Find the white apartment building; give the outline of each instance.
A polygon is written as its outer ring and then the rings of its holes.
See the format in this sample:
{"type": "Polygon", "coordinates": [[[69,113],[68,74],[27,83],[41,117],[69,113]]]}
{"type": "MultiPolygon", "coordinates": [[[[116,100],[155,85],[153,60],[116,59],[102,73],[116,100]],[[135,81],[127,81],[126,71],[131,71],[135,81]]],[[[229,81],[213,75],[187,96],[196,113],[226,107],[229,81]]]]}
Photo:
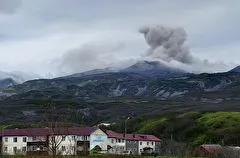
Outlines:
{"type": "Polygon", "coordinates": [[[27,136],[10,136],[8,137],[3,137],[2,140],[2,152],[5,154],[11,155],[18,154],[18,153],[25,154],[27,150],[27,136]]]}
{"type": "Polygon", "coordinates": [[[57,154],[66,155],[87,155],[92,150],[96,147],[102,151],[107,151],[107,135],[101,130],[97,128],[93,127],[73,127],[69,128],[58,128],[54,129],[46,128],[39,128],[17,129],[10,129],[2,130],[0,134],[2,145],[2,151],[1,149],[2,154],[12,155],[19,154],[44,154],[42,155],[51,154],[54,152],[57,154]]]}
{"type": "Polygon", "coordinates": [[[27,155],[47,155],[51,154],[70,155],[88,155],[90,151],[99,150],[103,153],[121,154],[124,150],[129,151],[133,154],[139,155],[143,153],[148,153],[159,152],[161,145],[161,140],[153,135],[133,134],[126,134],[126,135],[114,132],[109,130],[105,132],[98,128],[94,127],[73,127],[69,128],[57,128],[53,129],[49,128],[38,128],[16,129],[6,129],[1,131],[0,135],[0,139],[2,143],[1,150],[1,154],[10,155],[20,154],[27,155]]]}

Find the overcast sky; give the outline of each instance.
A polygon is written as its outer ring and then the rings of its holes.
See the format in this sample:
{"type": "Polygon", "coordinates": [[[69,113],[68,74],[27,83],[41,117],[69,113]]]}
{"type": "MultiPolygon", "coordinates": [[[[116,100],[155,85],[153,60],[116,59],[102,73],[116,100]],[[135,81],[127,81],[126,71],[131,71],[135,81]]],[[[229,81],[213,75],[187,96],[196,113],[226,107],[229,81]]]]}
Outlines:
{"type": "MultiPolygon", "coordinates": [[[[54,75],[62,75],[89,70],[95,68],[102,68],[112,66],[122,66],[144,58],[143,55],[149,47],[146,43],[142,34],[138,31],[142,26],[159,25],[163,25],[167,27],[181,27],[185,29],[188,35],[186,44],[190,49],[191,54],[195,57],[201,60],[207,60],[213,64],[224,65],[219,67],[215,66],[213,71],[224,71],[236,65],[240,64],[240,1],[238,0],[140,0],[0,0],[0,70],[5,71],[17,71],[30,72],[47,76],[50,74],[54,75]]],[[[201,65],[197,65],[196,69],[201,69],[201,65]]]]}

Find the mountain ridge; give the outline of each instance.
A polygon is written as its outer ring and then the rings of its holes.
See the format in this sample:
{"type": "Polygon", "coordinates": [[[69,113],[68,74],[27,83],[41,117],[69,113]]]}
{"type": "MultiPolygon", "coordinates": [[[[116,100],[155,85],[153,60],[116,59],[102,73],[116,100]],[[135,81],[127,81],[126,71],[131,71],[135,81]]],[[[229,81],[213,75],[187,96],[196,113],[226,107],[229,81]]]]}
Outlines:
{"type": "Polygon", "coordinates": [[[184,74],[185,74],[189,73],[183,70],[171,67],[166,65],[159,61],[151,61],[141,60],[143,61],[139,61],[132,65],[126,68],[119,68],[109,67],[102,69],[95,69],[88,71],[83,72],[81,73],[77,73],[70,75],[59,77],[60,78],[79,77],[94,75],[108,73],[137,73],[142,75],[151,76],[155,75],[165,77],[169,77],[184,74]]]}
{"type": "Polygon", "coordinates": [[[230,72],[240,73],[240,66],[238,66],[234,68],[229,71],[230,72]]]}
{"type": "Polygon", "coordinates": [[[44,109],[42,105],[54,102],[59,110],[65,111],[72,110],[80,116],[79,113],[86,118],[86,123],[98,123],[98,121],[114,121],[119,119],[130,111],[136,115],[169,113],[176,112],[197,111],[226,110],[239,110],[240,90],[240,73],[229,73],[231,72],[208,74],[209,73],[195,74],[185,74],[182,76],[171,76],[163,77],[156,75],[147,75],[135,72],[121,72],[107,72],[76,77],[72,77],[48,79],[40,79],[27,81],[21,84],[10,86],[0,91],[0,106],[2,109],[0,117],[0,121],[7,122],[15,120],[30,121],[34,120],[39,121],[44,109]]]}

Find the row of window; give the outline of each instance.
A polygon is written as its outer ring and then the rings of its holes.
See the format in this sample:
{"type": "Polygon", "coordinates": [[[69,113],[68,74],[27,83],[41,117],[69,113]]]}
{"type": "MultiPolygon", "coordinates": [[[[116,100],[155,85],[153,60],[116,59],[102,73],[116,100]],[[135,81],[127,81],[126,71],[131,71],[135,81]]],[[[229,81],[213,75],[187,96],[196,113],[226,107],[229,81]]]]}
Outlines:
{"type": "MultiPolygon", "coordinates": [[[[147,142],[147,145],[154,145],[154,142],[147,142]]],[[[144,142],[140,142],[140,145],[144,144],[142,143],[144,142]]]]}
{"type": "MultiPolygon", "coordinates": [[[[18,142],[18,137],[14,137],[13,140],[13,142],[18,142]]],[[[27,137],[23,137],[22,140],[23,142],[27,142],[27,137]]],[[[5,137],[4,140],[5,142],[9,142],[9,141],[8,137],[5,137]]]]}
{"type": "MultiPolygon", "coordinates": [[[[85,141],[89,140],[88,139],[88,136],[82,136],[82,140],[85,141]]],[[[18,137],[14,137],[13,140],[13,142],[18,142],[19,138],[18,137]]],[[[22,137],[22,142],[27,142],[27,137],[22,137]]],[[[9,141],[8,137],[5,137],[4,140],[5,142],[9,142],[9,141]]],[[[62,136],[62,141],[65,141],[66,140],[66,136],[62,136]]],[[[33,141],[37,140],[37,137],[35,136],[33,137],[32,138],[33,141]]],[[[76,136],[72,136],[72,140],[75,140],[76,138],[76,136]]]]}
{"type": "MultiPolygon", "coordinates": [[[[116,143],[124,143],[124,139],[116,139],[116,143]]],[[[154,142],[147,142],[147,145],[154,145],[154,142]]],[[[129,143],[137,143],[137,141],[126,141],[129,143]]],[[[114,144],[115,143],[115,139],[111,139],[111,143],[114,144]]],[[[140,141],[140,145],[141,145],[144,143],[140,141]]]]}
{"type": "MultiPolygon", "coordinates": [[[[61,149],[63,152],[66,151],[66,146],[61,146],[61,149]]],[[[74,151],[75,150],[75,146],[70,146],[70,150],[74,151]]]]}
{"type": "MultiPolygon", "coordinates": [[[[125,140],[123,139],[116,139],[116,143],[124,143],[125,140]]],[[[112,139],[112,143],[114,143],[114,139],[112,139]]]]}
{"type": "MultiPolygon", "coordinates": [[[[16,148],[18,147],[13,147],[14,154],[15,153],[19,152],[21,151],[16,148]]],[[[21,149],[22,152],[26,152],[27,150],[26,146],[22,147],[22,151],[21,149]]],[[[32,146],[31,150],[34,151],[38,150],[38,148],[34,146],[32,146]]],[[[66,146],[62,146],[61,149],[62,151],[66,151],[66,146]]],[[[9,148],[8,147],[4,147],[4,152],[8,152],[9,148]]],[[[73,146],[70,147],[71,150],[75,150],[75,147],[73,146]]],[[[42,150],[43,150],[43,148],[39,149],[42,150]]]]}
{"type": "MultiPolygon", "coordinates": [[[[27,151],[27,148],[25,146],[21,148],[23,149],[20,151],[25,152],[27,151]]],[[[14,154],[15,152],[16,154],[19,150],[18,151],[17,147],[13,147],[14,154]]],[[[8,150],[8,147],[4,147],[4,152],[8,152],[9,148],[8,150]]]]}
{"type": "MultiPolygon", "coordinates": [[[[155,142],[147,142],[147,145],[152,145],[153,147],[154,143],[155,142]]],[[[140,142],[140,145],[144,144],[142,143],[144,142],[140,142]]]]}
{"type": "MultiPolygon", "coordinates": [[[[85,141],[89,140],[88,139],[88,136],[82,136],[82,140],[85,141]]],[[[72,136],[72,140],[76,140],[78,138],[76,136],[72,136]]],[[[66,140],[66,136],[62,136],[62,141],[65,141],[66,140]]]]}

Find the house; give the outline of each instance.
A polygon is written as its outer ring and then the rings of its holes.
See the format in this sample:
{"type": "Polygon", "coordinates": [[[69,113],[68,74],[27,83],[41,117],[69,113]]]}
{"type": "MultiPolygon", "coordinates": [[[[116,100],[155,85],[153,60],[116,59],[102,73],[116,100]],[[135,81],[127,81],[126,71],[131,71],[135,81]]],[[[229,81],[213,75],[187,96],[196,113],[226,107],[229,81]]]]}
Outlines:
{"type": "Polygon", "coordinates": [[[26,154],[30,155],[35,154],[44,154],[42,155],[50,154],[73,155],[87,155],[90,151],[96,147],[103,151],[107,151],[107,135],[103,131],[98,128],[94,127],[72,127],[68,128],[37,128],[15,129],[6,129],[1,131],[0,136],[2,143],[2,154],[12,155],[19,154],[26,154]]]}
{"type": "Polygon", "coordinates": [[[126,135],[109,130],[107,130],[106,133],[108,137],[108,152],[110,153],[121,154],[124,150],[128,150],[131,151],[132,154],[140,155],[143,153],[148,153],[159,152],[161,145],[161,140],[155,136],[154,135],[136,134],[126,134],[126,135]]]}
{"type": "Polygon", "coordinates": [[[221,145],[217,144],[202,144],[204,145],[200,145],[196,150],[197,155],[202,156],[208,156],[214,154],[216,152],[224,149],[221,145]]]}

